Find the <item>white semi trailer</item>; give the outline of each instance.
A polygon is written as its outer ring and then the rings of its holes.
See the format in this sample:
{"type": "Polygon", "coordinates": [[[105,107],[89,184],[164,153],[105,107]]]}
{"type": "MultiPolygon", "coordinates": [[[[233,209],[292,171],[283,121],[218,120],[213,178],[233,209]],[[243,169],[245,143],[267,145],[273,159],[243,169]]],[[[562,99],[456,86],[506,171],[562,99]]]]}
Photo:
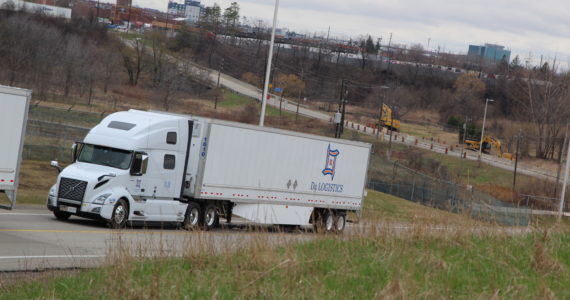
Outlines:
{"type": "Polygon", "coordinates": [[[11,209],[15,206],[16,200],[17,190],[19,183],[19,174],[27,120],[29,103],[31,98],[31,91],[14,87],[0,86],[0,193],[6,193],[10,205],[1,205],[0,207],[11,209]]]}
{"type": "Polygon", "coordinates": [[[185,115],[130,110],[111,114],[89,132],[82,143],[75,143],[73,163],[62,170],[56,162],[51,163],[61,170],[56,183],[50,190],[47,205],[57,218],[66,219],[73,215],[104,220],[114,227],[122,227],[128,222],[180,222],[186,229],[199,228],[211,229],[218,225],[220,215],[230,222],[233,214],[255,223],[293,225],[313,225],[324,231],[342,231],[346,223],[346,213],[350,211],[360,212],[362,208],[370,149],[370,144],[330,138],[270,128],[185,115]]]}

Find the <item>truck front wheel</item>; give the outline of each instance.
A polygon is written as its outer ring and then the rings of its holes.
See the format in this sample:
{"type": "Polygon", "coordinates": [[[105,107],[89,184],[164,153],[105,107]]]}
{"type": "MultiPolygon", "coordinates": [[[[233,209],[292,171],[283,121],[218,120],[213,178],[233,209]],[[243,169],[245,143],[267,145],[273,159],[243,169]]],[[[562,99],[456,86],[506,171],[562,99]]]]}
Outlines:
{"type": "Polygon", "coordinates": [[[185,217],[183,224],[183,228],[186,230],[194,230],[198,228],[202,225],[203,221],[202,211],[200,205],[194,202],[189,202],[185,217]]]}
{"type": "Polygon", "coordinates": [[[53,212],[54,216],[59,220],[66,220],[70,218],[71,214],[71,213],[60,211],[59,208],[56,208],[53,212]]]}
{"type": "Polygon", "coordinates": [[[203,212],[204,218],[204,226],[205,230],[211,230],[217,227],[219,223],[219,217],[217,209],[215,205],[211,204],[207,204],[203,212]]]}
{"type": "Polygon", "coordinates": [[[129,208],[127,203],[124,199],[120,199],[114,207],[111,219],[109,223],[112,228],[124,228],[128,220],[129,212],[129,208]]]}

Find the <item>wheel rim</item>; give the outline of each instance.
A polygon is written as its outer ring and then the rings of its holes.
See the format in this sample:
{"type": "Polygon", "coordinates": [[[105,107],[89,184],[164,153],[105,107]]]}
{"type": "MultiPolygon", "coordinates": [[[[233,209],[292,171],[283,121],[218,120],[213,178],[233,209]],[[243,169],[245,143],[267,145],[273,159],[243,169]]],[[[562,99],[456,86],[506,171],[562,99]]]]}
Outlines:
{"type": "Polygon", "coordinates": [[[121,204],[115,208],[115,210],[114,219],[117,224],[121,224],[124,220],[126,213],[125,207],[121,204]]]}
{"type": "Polygon", "coordinates": [[[327,231],[331,231],[333,228],[333,218],[331,214],[329,213],[328,213],[326,218],[325,225],[325,230],[327,231]]]}
{"type": "Polygon", "coordinates": [[[190,210],[189,217],[190,225],[195,226],[193,225],[197,225],[199,216],[199,212],[197,208],[194,208],[190,210]]]}
{"type": "Polygon", "coordinates": [[[345,226],[345,216],[343,215],[339,215],[338,218],[336,226],[337,231],[343,231],[343,230],[345,226]]]}
{"type": "Polygon", "coordinates": [[[206,225],[208,226],[212,226],[214,222],[215,218],[215,210],[213,209],[208,209],[206,216],[206,225]]]}

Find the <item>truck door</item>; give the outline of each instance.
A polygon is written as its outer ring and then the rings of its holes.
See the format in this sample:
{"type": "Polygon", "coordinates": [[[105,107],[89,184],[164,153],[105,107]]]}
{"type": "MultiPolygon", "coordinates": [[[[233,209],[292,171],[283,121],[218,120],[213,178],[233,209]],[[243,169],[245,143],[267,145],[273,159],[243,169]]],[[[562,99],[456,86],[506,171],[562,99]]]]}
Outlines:
{"type": "Polygon", "coordinates": [[[183,185],[182,181],[185,168],[186,155],[188,142],[187,137],[188,125],[183,126],[182,121],[176,120],[171,124],[161,124],[159,129],[152,129],[149,144],[149,156],[148,169],[142,184],[144,191],[141,191],[146,203],[145,215],[149,221],[176,221],[181,209],[182,204],[178,201],[180,196],[180,191],[183,185]]]}

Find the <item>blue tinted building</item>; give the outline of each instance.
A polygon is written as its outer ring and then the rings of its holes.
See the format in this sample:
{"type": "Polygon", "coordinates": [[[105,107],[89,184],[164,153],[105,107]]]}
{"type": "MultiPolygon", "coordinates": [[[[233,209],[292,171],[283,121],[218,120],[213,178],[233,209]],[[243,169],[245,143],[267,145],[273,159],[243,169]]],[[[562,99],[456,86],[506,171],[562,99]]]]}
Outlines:
{"type": "Polygon", "coordinates": [[[469,45],[468,54],[470,56],[475,56],[480,57],[488,61],[493,62],[497,62],[505,59],[508,63],[510,60],[511,51],[504,48],[504,46],[493,44],[486,44],[483,46],[469,45]]]}

